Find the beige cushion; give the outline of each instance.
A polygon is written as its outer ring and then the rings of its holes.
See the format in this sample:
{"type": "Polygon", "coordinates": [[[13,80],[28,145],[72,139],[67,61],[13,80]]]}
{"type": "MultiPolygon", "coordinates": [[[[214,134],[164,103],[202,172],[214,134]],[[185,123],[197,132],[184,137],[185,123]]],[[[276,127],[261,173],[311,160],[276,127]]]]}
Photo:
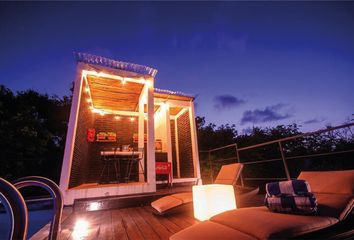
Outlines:
{"type": "Polygon", "coordinates": [[[192,192],[185,192],[181,193],[177,193],[172,195],[171,196],[180,200],[184,203],[188,203],[193,201],[193,196],[192,192]]]}
{"type": "Polygon", "coordinates": [[[336,194],[320,193],[316,193],[315,195],[317,200],[318,206],[318,210],[317,215],[324,216],[328,216],[338,218],[339,220],[343,220],[350,214],[354,207],[354,195],[344,194],[336,194]]]}
{"type": "Polygon", "coordinates": [[[183,193],[179,193],[168,196],[163,197],[151,203],[151,206],[159,212],[162,213],[167,210],[169,210],[180,205],[191,202],[193,201],[193,197],[192,192],[185,192],[183,193]]]}
{"type": "Polygon", "coordinates": [[[187,228],[177,233],[170,237],[170,240],[214,240],[218,239],[229,240],[256,240],[256,238],[246,234],[239,231],[225,226],[220,224],[208,221],[203,222],[187,228]]]}
{"type": "Polygon", "coordinates": [[[156,210],[161,213],[169,209],[173,208],[182,204],[183,204],[183,200],[182,202],[180,199],[172,197],[173,196],[165,196],[151,203],[151,206],[156,210]]]}
{"type": "Polygon", "coordinates": [[[216,184],[220,184],[235,185],[238,178],[240,174],[243,167],[243,164],[238,163],[234,163],[234,164],[223,165],[220,170],[214,182],[216,184]]]}
{"type": "Polygon", "coordinates": [[[323,193],[327,193],[350,194],[354,194],[354,170],[344,170],[342,171],[330,171],[308,172],[301,172],[298,179],[306,180],[310,185],[312,192],[323,193]]]}
{"type": "Polygon", "coordinates": [[[310,232],[322,229],[332,225],[338,222],[338,219],[329,217],[316,216],[293,215],[289,214],[275,213],[270,211],[265,207],[254,207],[252,208],[244,208],[228,211],[213,217],[211,221],[224,225],[245,233],[259,239],[280,238],[288,238],[298,236],[310,232]]]}

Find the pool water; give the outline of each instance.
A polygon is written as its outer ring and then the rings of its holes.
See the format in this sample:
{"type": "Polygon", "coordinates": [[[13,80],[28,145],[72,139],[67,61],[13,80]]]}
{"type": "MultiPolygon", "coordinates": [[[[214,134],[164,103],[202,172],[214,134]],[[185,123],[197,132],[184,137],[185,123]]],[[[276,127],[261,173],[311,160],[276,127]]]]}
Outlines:
{"type": "MultiPolygon", "coordinates": [[[[52,209],[48,209],[46,210],[42,210],[30,211],[28,212],[29,216],[28,227],[27,240],[48,223],[51,221],[53,215],[53,211],[52,209]]],[[[0,213],[0,240],[6,240],[6,236],[7,236],[10,230],[10,226],[9,217],[6,213],[0,213]]]]}

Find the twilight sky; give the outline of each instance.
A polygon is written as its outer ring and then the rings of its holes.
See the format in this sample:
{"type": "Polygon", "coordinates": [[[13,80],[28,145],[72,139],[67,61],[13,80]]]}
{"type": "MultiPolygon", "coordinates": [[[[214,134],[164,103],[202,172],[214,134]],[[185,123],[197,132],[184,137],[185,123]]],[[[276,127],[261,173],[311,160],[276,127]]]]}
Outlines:
{"type": "Polygon", "coordinates": [[[67,94],[75,73],[74,51],[84,52],[149,66],[159,69],[155,83],[155,87],[186,92],[196,96],[197,114],[206,117],[207,121],[219,124],[235,123],[239,131],[252,126],[271,126],[295,123],[302,125],[304,130],[315,130],[329,124],[335,125],[353,119],[354,107],[354,2],[139,2],[110,2],[106,3],[90,2],[38,2],[32,3],[0,2],[0,83],[16,91],[31,88],[44,93],[62,95],[67,94]]]}

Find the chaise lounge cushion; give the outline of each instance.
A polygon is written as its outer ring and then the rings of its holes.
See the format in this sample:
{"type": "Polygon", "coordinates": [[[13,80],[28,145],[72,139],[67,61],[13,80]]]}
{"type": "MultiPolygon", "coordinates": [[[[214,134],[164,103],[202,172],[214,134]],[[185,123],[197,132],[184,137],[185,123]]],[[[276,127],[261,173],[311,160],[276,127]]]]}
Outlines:
{"type": "Polygon", "coordinates": [[[209,229],[200,231],[197,229],[204,229],[204,225],[208,222],[213,222],[243,233],[258,239],[273,239],[297,237],[302,235],[326,228],[346,219],[349,215],[353,213],[354,205],[354,196],[353,192],[354,184],[354,170],[349,170],[345,171],[323,172],[302,172],[298,178],[308,181],[313,192],[315,192],[318,204],[318,211],[316,215],[309,216],[278,213],[271,212],[265,207],[260,207],[244,208],[228,211],[212,217],[209,221],[203,222],[185,229],[182,236],[180,231],[171,237],[171,239],[181,240],[194,239],[188,236],[197,236],[201,239],[219,239],[226,236],[226,232],[215,237],[208,232],[214,232],[214,225],[208,224],[209,229]]]}
{"type": "Polygon", "coordinates": [[[354,195],[350,194],[339,194],[319,193],[315,193],[316,196],[318,204],[318,208],[317,215],[322,216],[327,216],[337,218],[340,220],[343,220],[353,211],[354,207],[354,195]]]}
{"type": "Polygon", "coordinates": [[[193,231],[191,231],[187,228],[181,231],[174,235],[169,239],[173,240],[213,240],[217,239],[230,240],[254,240],[258,239],[246,234],[241,232],[237,230],[220,224],[209,221],[206,221],[201,224],[197,224],[193,226],[193,231]]]}
{"type": "Polygon", "coordinates": [[[318,216],[310,216],[276,213],[270,211],[265,207],[254,207],[250,208],[246,208],[233,210],[217,215],[210,219],[213,222],[221,224],[240,231],[259,239],[289,238],[301,235],[306,233],[315,231],[332,225],[338,222],[338,219],[330,217],[318,216]]]}
{"type": "Polygon", "coordinates": [[[354,194],[354,170],[343,170],[341,171],[333,171],[311,172],[301,172],[297,179],[306,180],[310,184],[312,192],[319,193],[324,193],[347,194],[354,194]]]}
{"type": "Polygon", "coordinates": [[[238,179],[243,167],[243,164],[235,163],[233,164],[231,164],[223,165],[220,170],[214,182],[214,184],[219,184],[236,185],[236,183],[237,179],[238,179]]]}

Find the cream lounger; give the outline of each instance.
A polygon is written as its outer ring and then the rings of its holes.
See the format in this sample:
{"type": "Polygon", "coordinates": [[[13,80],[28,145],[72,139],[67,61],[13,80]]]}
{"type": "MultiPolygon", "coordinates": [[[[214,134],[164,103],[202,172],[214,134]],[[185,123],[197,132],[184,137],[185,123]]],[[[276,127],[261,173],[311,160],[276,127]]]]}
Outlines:
{"type": "MultiPolygon", "coordinates": [[[[195,240],[230,239],[284,239],[305,236],[311,233],[318,233],[318,230],[324,230],[329,227],[333,227],[337,226],[342,222],[353,218],[354,200],[354,170],[346,170],[344,171],[316,172],[302,172],[298,178],[308,181],[312,190],[316,194],[318,205],[318,211],[316,215],[299,215],[276,213],[270,211],[265,207],[260,207],[244,208],[228,211],[212,217],[209,221],[205,221],[185,229],[177,233],[170,237],[171,240],[184,240],[191,239],[195,240]]],[[[312,238],[318,238],[315,234],[312,238]]]]}
{"type": "MultiPolygon", "coordinates": [[[[172,211],[182,206],[193,202],[192,192],[186,192],[182,193],[179,193],[163,197],[151,203],[151,205],[154,209],[156,213],[162,215],[172,211]]],[[[223,165],[220,170],[214,183],[217,184],[222,184],[235,185],[239,177],[244,164],[236,163],[234,164],[223,165]]]]}

